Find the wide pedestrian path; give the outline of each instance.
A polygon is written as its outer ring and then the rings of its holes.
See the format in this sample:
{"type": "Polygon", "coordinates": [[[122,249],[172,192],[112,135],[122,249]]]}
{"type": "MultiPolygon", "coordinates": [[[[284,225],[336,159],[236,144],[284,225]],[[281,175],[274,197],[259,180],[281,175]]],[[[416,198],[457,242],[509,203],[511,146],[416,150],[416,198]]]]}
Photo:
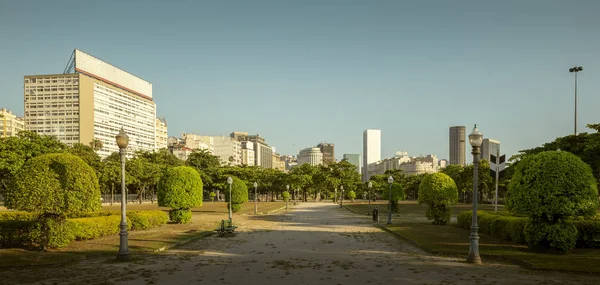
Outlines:
{"type": "Polygon", "coordinates": [[[330,203],[303,203],[286,212],[271,215],[249,216],[234,216],[234,223],[238,225],[240,230],[235,236],[225,237],[211,236],[159,254],[140,257],[129,263],[116,263],[103,260],[89,260],[58,269],[63,274],[53,274],[55,270],[37,271],[34,274],[48,274],[48,278],[38,284],[277,284],[285,285],[306,284],[515,284],[600,284],[599,277],[565,273],[527,270],[518,266],[489,261],[479,266],[465,263],[463,258],[450,258],[430,255],[376,227],[364,216],[357,215],[330,203]]]}

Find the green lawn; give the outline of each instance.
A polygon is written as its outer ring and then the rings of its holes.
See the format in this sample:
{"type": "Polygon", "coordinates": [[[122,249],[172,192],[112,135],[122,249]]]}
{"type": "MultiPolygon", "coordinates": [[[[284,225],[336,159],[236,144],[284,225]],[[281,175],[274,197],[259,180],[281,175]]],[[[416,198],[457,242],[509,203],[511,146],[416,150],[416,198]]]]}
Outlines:
{"type": "MultiPolygon", "coordinates": [[[[425,208],[413,202],[403,202],[400,207],[400,213],[394,216],[392,225],[385,225],[386,216],[380,217],[380,225],[388,231],[416,245],[426,251],[437,254],[467,257],[469,252],[469,230],[452,226],[435,226],[422,219],[414,219],[418,217],[424,217],[425,208]]],[[[530,252],[525,245],[519,244],[499,238],[480,233],[480,254],[484,262],[488,259],[505,260],[537,269],[575,271],[579,272],[600,273],[600,249],[577,249],[568,254],[551,254],[530,252]]],[[[367,207],[363,204],[349,204],[345,207],[357,213],[366,213],[367,207]]],[[[470,209],[471,204],[464,204],[455,206],[454,214],[470,209]]],[[[493,211],[493,205],[483,205],[482,209],[493,211]]]]}
{"type": "MultiPolygon", "coordinates": [[[[192,209],[193,217],[189,224],[168,224],[156,228],[140,231],[130,231],[128,238],[129,249],[132,256],[152,253],[160,249],[173,246],[185,241],[202,237],[211,234],[218,225],[221,219],[228,219],[228,211],[225,202],[205,202],[202,207],[192,209]]],[[[64,248],[44,252],[19,249],[0,249],[0,268],[13,266],[54,264],[101,256],[116,256],[119,246],[119,234],[85,241],[76,241],[64,248]]],[[[285,206],[285,202],[263,202],[258,205],[259,213],[265,213],[280,209],[285,206]]],[[[159,208],[157,204],[127,204],[127,210],[168,210],[168,208],[159,208]]],[[[247,203],[242,206],[242,210],[233,216],[254,214],[254,203],[247,203]]],[[[104,210],[119,210],[121,205],[115,204],[111,206],[104,206],[104,210]]]]}

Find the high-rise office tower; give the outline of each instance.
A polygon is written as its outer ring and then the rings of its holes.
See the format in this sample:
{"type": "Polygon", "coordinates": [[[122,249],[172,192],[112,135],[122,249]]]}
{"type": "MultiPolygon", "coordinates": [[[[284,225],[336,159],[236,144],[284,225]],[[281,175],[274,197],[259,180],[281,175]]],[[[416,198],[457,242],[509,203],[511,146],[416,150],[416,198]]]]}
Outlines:
{"type": "Polygon", "coordinates": [[[360,154],[344,154],[343,157],[343,159],[348,161],[350,163],[357,167],[356,168],[357,173],[361,174],[361,158],[360,154]]]}
{"type": "Polygon", "coordinates": [[[480,159],[484,159],[490,162],[490,155],[492,155],[496,156],[500,149],[500,142],[496,140],[485,138],[482,143],[481,150],[480,159]]]}
{"type": "Polygon", "coordinates": [[[363,171],[362,169],[363,177],[363,181],[368,181],[369,177],[368,165],[381,160],[381,130],[372,129],[368,129],[363,132],[363,171]]]}
{"type": "Polygon", "coordinates": [[[449,162],[452,166],[452,164],[457,164],[465,167],[465,142],[466,130],[465,126],[453,126],[449,128],[449,156],[450,158],[449,162]]]}
{"type": "Polygon", "coordinates": [[[136,76],[81,51],[75,49],[63,74],[35,75],[24,76],[24,97],[25,125],[28,130],[43,135],[55,136],[58,140],[70,146],[76,143],[87,145],[95,139],[102,141],[103,146],[97,153],[102,157],[106,157],[112,153],[120,151],[114,138],[122,127],[129,137],[128,153],[132,153],[138,150],[153,152],[156,148],[156,105],[152,97],[152,84],[136,76]]]}
{"type": "Polygon", "coordinates": [[[323,165],[327,165],[332,162],[335,162],[334,148],[334,144],[332,143],[325,143],[325,142],[317,145],[317,146],[323,154],[323,165]]]}

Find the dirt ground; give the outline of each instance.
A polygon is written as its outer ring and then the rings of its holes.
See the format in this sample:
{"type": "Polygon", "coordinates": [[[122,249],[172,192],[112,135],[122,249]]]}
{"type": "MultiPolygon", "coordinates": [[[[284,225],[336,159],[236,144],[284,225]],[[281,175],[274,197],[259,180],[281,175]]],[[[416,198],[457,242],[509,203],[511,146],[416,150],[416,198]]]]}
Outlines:
{"type": "Polygon", "coordinates": [[[485,265],[473,265],[465,263],[463,259],[432,256],[407,243],[402,241],[372,225],[368,217],[353,214],[331,203],[303,203],[286,212],[271,215],[247,216],[234,216],[234,223],[239,226],[239,232],[235,236],[225,237],[211,236],[158,254],[134,256],[130,262],[122,263],[104,259],[87,260],[65,266],[33,268],[13,268],[0,272],[0,284],[231,284],[389,284],[468,284],[600,284],[600,277],[565,273],[527,270],[518,266],[486,261],[485,265]]]}

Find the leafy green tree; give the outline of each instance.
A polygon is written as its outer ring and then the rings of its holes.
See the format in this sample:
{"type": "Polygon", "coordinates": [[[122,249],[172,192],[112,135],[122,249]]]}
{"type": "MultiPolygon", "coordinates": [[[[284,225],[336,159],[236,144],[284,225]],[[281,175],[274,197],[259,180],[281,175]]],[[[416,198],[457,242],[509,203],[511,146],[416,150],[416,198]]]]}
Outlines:
{"type": "Polygon", "coordinates": [[[77,156],[83,160],[89,165],[98,173],[101,167],[101,160],[100,156],[96,154],[96,153],[92,147],[77,143],[71,147],[67,149],[67,152],[77,156]]]}
{"type": "Polygon", "coordinates": [[[347,198],[351,200],[351,202],[355,202],[354,201],[356,197],[356,195],[355,191],[351,190],[347,192],[347,198]]]}
{"type": "Polygon", "coordinates": [[[548,249],[552,248],[564,251],[574,248],[577,236],[577,229],[565,221],[578,217],[588,218],[595,215],[599,205],[597,185],[589,165],[573,154],[563,151],[546,151],[524,157],[519,164],[509,185],[507,196],[507,207],[512,213],[530,216],[532,222],[525,229],[525,237],[531,249],[548,249]]]}
{"type": "Polygon", "coordinates": [[[215,192],[210,191],[212,192],[209,193],[210,201],[213,202],[214,202],[216,196],[215,192]]]}
{"type": "MultiPolygon", "coordinates": [[[[226,187],[224,192],[225,200],[226,202],[231,203],[232,211],[236,212],[240,210],[243,203],[248,202],[248,189],[245,183],[240,179],[236,177],[232,176],[233,182],[231,186],[231,202],[230,199],[229,187],[226,187]]],[[[229,204],[226,206],[229,207],[229,204]]]]}
{"type": "Polygon", "coordinates": [[[177,166],[179,167],[168,168],[160,180],[158,188],[158,202],[159,206],[167,207],[171,208],[169,215],[171,220],[177,223],[188,223],[191,219],[191,213],[190,208],[202,206],[202,199],[203,195],[202,186],[202,181],[199,174],[194,168],[185,166],[177,166]]]}
{"type": "Polygon", "coordinates": [[[185,165],[187,165],[195,168],[200,174],[203,182],[204,188],[209,189],[223,189],[225,185],[223,182],[219,183],[222,179],[220,171],[221,164],[219,159],[220,158],[211,154],[206,150],[196,150],[189,155],[185,165]]]}
{"type": "Polygon", "coordinates": [[[282,193],[282,197],[285,202],[289,201],[289,200],[291,196],[289,192],[287,191],[283,191],[282,193]]]}
{"type": "Polygon", "coordinates": [[[49,136],[41,136],[33,132],[27,131],[20,131],[16,137],[0,138],[0,194],[5,193],[8,185],[18,170],[29,160],[43,154],[64,152],[67,148],[66,145],[49,136]]]}
{"type": "Polygon", "coordinates": [[[110,156],[102,161],[101,166],[98,173],[98,177],[101,191],[101,193],[110,193],[111,195],[110,202],[111,206],[114,202],[115,189],[120,189],[121,177],[121,172],[119,159],[117,154],[115,160],[115,156],[110,156]]]}
{"type": "Polygon", "coordinates": [[[390,197],[390,192],[386,197],[388,198],[390,205],[392,213],[397,213],[399,210],[399,201],[402,201],[406,199],[406,193],[405,193],[403,185],[400,183],[393,183],[391,189],[391,200],[390,197]]]}
{"type": "Polygon", "coordinates": [[[421,183],[423,179],[427,174],[420,174],[416,175],[407,175],[401,182],[405,187],[405,191],[407,195],[407,199],[408,198],[412,200],[416,200],[418,199],[418,195],[420,184],[421,183]]]}
{"type": "Polygon", "coordinates": [[[451,177],[443,173],[433,173],[425,176],[420,185],[418,203],[421,204],[427,204],[428,206],[426,213],[427,218],[437,225],[444,225],[448,223],[452,214],[452,208],[446,206],[457,204],[458,200],[458,193],[456,184],[451,177]]]}
{"type": "Polygon", "coordinates": [[[99,139],[92,139],[94,140],[90,141],[89,146],[93,151],[95,153],[101,149],[103,148],[103,142],[99,139]]]}

